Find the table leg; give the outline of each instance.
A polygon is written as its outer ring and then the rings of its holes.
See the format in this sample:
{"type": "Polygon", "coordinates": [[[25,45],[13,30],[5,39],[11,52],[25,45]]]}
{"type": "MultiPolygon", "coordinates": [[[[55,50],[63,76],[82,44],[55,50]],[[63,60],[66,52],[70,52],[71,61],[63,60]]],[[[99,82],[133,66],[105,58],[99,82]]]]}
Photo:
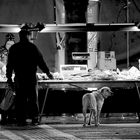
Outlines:
{"type": "Polygon", "coordinates": [[[48,93],[49,87],[47,87],[44,100],[43,103],[43,107],[42,105],[41,111],[39,115],[39,122],[40,124],[41,120],[44,109],[45,106],[48,93]]]}
{"type": "MultiPolygon", "coordinates": [[[[137,91],[139,99],[140,99],[140,93],[139,88],[137,83],[135,81],[135,84],[137,91]]],[[[139,120],[138,122],[140,122],[140,112],[138,112],[140,111],[136,112],[139,120]]]]}
{"type": "Polygon", "coordinates": [[[139,99],[140,99],[140,93],[139,88],[137,83],[135,81],[135,84],[137,91],[139,99]]]}

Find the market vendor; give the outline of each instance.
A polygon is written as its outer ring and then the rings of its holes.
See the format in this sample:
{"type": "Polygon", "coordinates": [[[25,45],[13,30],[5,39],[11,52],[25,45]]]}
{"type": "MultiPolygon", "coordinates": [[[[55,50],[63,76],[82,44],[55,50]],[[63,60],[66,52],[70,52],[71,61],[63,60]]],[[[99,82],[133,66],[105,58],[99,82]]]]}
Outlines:
{"type": "Polygon", "coordinates": [[[6,68],[6,75],[8,84],[12,87],[13,83],[14,82],[15,82],[15,86],[16,100],[15,104],[17,125],[20,126],[26,125],[26,120],[28,116],[32,119],[32,124],[36,124],[38,123],[38,119],[39,111],[37,99],[37,81],[36,74],[38,66],[50,79],[53,79],[53,75],[51,74],[49,69],[45,62],[41,53],[35,44],[32,43],[30,39],[31,39],[31,32],[23,29],[19,33],[19,38],[20,38],[19,42],[18,42],[11,46],[9,50],[6,68]],[[13,82],[12,76],[13,72],[15,75],[14,81],[13,82]],[[26,63],[26,68],[25,66],[26,63]]]}

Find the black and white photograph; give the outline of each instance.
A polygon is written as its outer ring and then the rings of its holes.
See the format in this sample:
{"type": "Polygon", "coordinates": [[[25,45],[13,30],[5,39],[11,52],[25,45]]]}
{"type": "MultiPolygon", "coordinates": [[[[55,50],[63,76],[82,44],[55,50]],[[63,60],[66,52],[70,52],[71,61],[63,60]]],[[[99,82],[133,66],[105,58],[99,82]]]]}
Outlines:
{"type": "Polygon", "coordinates": [[[0,0],[0,140],[112,140],[127,140],[140,139],[140,0],[0,0]]]}

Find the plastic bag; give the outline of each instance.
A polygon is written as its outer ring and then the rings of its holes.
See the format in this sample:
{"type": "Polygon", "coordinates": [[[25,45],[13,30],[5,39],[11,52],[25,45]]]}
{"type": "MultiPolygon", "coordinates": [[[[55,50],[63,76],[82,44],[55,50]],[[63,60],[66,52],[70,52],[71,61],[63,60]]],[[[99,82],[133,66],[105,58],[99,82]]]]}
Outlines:
{"type": "Polygon", "coordinates": [[[0,107],[2,110],[7,111],[9,108],[10,110],[10,106],[11,108],[15,100],[15,93],[12,89],[11,87],[7,87],[5,93],[4,97],[0,105],[0,107]]]}

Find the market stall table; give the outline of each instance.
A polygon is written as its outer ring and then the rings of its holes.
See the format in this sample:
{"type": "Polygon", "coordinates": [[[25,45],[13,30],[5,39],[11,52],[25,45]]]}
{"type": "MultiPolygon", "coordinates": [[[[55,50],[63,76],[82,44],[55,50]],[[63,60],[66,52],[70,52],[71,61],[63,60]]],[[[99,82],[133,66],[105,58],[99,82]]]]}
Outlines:
{"type": "Polygon", "coordinates": [[[140,101],[140,91],[139,93],[140,81],[138,80],[100,80],[88,81],[84,81],[76,80],[78,81],[66,80],[39,80],[38,82],[39,86],[44,87],[46,87],[47,88],[45,96],[43,103],[43,104],[40,114],[40,121],[44,110],[44,109],[46,102],[47,97],[49,88],[58,89],[58,88],[62,89],[73,88],[85,89],[86,90],[88,88],[99,88],[103,86],[109,86],[111,88],[117,88],[117,87],[121,88],[125,88],[129,89],[132,88],[136,88],[136,90],[140,101]]]}
{"type": "MultiPolygon", "coordinates": [[[[109,86],[111,88],[126,88],[128,89],[135,88],[137,92],[139,100],[140,100],[140,94],[139,90],[140,84],[140,80],[98,80],[88,81],[74,80],[76,81],[72,80],[38,80],[38,84],[39,88],[46,88],[45,98],[44,98],[42,107],[41,108],[40,117],[39,115],[40,120],[41,120],[46,102],[47,97],[49,89],[51,88],[54,89],[71,89],[76,88],[86,90],[89,88],[99,88],[103,86],[109,86]]],[[[6,81],[0,81],[0,89],[5,89],[7,88],[7,84],[6,81]]]]}

